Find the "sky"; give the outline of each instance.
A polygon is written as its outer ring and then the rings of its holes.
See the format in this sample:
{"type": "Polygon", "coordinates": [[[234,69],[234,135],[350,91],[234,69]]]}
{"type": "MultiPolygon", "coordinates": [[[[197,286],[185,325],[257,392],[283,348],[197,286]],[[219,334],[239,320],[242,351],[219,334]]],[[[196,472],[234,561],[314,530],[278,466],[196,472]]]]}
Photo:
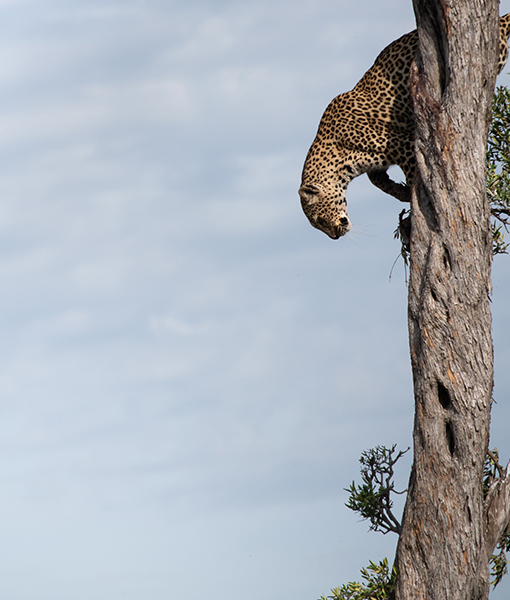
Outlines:
{"type": "MultiPolygon", "coordinates": [[[[395,554],[396,536],[375,534],[346,507],[346,487],[358,477],[360,452],[380,444],[406,449],[412,441],[413,400],[407,336],[405,271],[393,233],[402,204],[373,187],[364,175],[351,183],[347,194],[353,231],[336,242],[311,227],[302,213],[297,193],[302,166],[324,108],[334,96],[353,87],[387,44],[415,27],[411,1],[345,0],[185,0],[0,0],[0,599],[5,600],[261,600],[314,600],[342,583],[359,579],[359,568],[395,554]]],[[[510,359],[510,256],[495,259],[493,304],[496,380],[491,447],[497,446],[505,463],[510,455],[509,419],[510,359]]],[[[411,460],[410,452],[398,465],[397,486],[405,489],[411,460]]],[[[510,576],[491,597],[495,600],[509,598],[510,576]]]]}

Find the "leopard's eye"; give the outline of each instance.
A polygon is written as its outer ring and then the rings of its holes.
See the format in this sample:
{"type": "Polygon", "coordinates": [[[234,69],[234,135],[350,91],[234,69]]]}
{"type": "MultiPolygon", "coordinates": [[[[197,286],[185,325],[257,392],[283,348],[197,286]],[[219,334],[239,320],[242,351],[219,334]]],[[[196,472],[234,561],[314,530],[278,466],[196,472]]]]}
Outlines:
{"type": "Polygon", "coordinates": [[[307,184],[307,185],[302,186],[300,190],[301,191],[305,193],[312,194],[318,194],[320,190],[315,186],[311,184],[307,184]]]}

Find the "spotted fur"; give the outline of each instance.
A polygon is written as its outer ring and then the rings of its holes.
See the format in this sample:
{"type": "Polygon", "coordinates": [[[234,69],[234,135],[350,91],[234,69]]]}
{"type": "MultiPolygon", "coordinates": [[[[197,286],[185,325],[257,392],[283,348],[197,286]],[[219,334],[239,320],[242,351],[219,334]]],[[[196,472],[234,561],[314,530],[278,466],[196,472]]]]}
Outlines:
{"type": "MultiPolygon", "coordinates": [[[[408,85],[410,67],[418,47],[418,31],[414,30],[393,42],[382,51],[374,63],[352,91],[338,95],[327,108],[321,120],[317,134],[305,161],[299,193],[303,209],[311,224],[335,240],[344,235],[351,229],[346,203],[346,188],[352,179],[366,172],[372,183],[387,193],[406,203],[410,200],[410,190],[408,186],[412,181],[415,167],[414,146],[414,120],[408,85]],[[392,165],[398,165],[404,173],[407,184],[396,183],[389,178],[386,170],[392,165]]],[[[500,18],[500,50],[498,64],[500,72],[508,59],[508,38],[510,34],[510,13],[500,18]]]]}

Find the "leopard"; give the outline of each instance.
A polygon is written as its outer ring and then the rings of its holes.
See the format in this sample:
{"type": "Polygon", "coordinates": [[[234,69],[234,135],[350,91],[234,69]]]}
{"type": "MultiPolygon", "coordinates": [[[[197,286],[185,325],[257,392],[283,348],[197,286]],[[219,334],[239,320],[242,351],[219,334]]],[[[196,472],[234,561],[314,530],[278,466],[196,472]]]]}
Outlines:
{"type": "MultiPolygon", "coordinates": [[[[299,192],[302,208],[311,225],[328,235],[332,239],[337,239],[349,232],[352,227],[347,211],[346,188],[352,180],[366,172],[372,184],[402,202],[410,202],[415,168],[414,137],[414,118],[408,82],[411,66],[418,49],[418,30],[413,30],[388,45],[379,55],[372,66],[351,91],[339,95],[333,99],[326,109],[321,119],[316,136],[309,150],[304,164],[299,192]],[[390,178],[387,171],[392,164],[399,166],[405,177],[405,183],[397,183],[390,178]]],[[[508,38],[510,34],[510,13],[500,18],[498,69],[500,73],[508,59],[508,38]]]]}

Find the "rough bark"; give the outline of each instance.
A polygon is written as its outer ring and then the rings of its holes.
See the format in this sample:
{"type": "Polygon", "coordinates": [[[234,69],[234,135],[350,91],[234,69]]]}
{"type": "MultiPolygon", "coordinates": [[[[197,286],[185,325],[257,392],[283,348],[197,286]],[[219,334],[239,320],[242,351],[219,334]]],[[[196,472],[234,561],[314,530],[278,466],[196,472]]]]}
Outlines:
{"type": "Polygon", "coordinates": [[[489,298],[492,241],[489,208],[486,196],[485,162],[486,142],[497,67],[498,0],[414,0],[421,50],[411,73],[410,83],[415,112],[417,172],[412,192],[410,271],[408,317],[415,400],[414,461],[396,558],[399,575],[395,595],[397,600],[481,600],[489,597],[488,560],[510,513],[508,474],[494,487],[484,504],[482,489],[483,466],[488,446],[493,377],[493,355],[489,298]]]}

